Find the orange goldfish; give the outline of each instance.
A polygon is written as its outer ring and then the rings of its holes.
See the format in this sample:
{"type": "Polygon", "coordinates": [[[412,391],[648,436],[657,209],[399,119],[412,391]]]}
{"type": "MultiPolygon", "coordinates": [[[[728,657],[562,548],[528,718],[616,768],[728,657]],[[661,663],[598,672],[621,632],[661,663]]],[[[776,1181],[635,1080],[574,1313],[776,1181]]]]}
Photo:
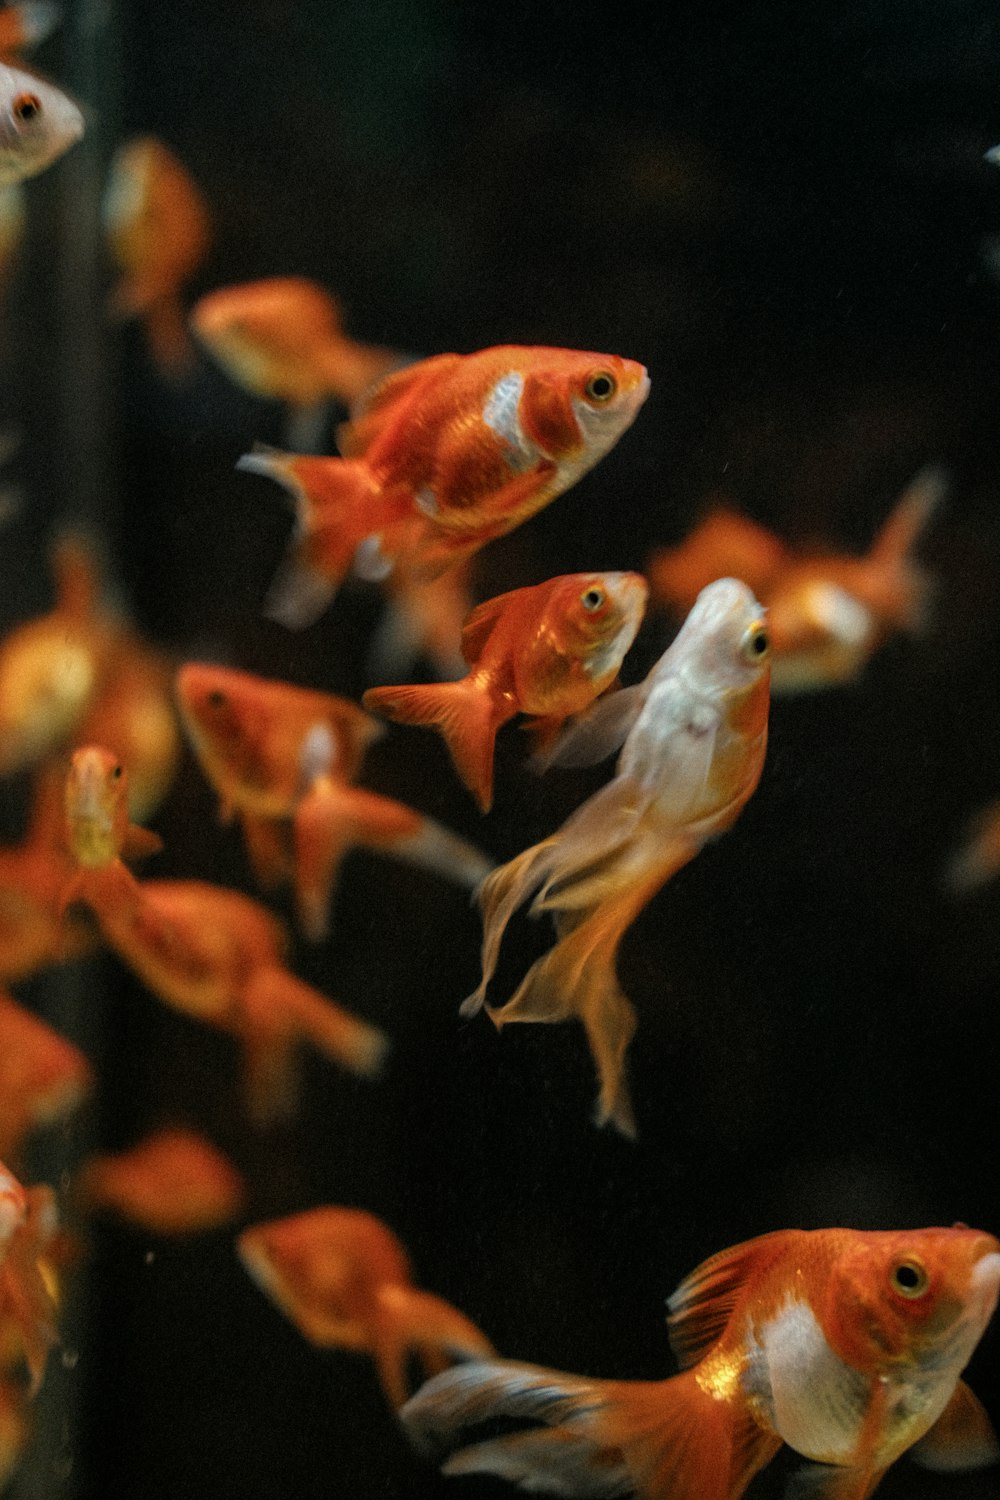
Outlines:
{"type": "Polygon", "coordinates": [[[588,1379],[506,1361],[467,1362],[436,1377],[403,1408],[402,1419],[417,1442],[431,1449],[452,1445],[460,1430],[501,1416],[536,1423],[532,1428],[466,1447],[444,1465],[445,1473],[492,1473],[524,1487],[568,1496],[637,1495],[642,1500],[736,1500],[784,1443],[819,1467],[807,1467],[800,1490],[820,1500],[867,1500],[887,1468],[906,1450],[929,1469],[979,1468],[1000,1458],[1000,1447],[979,1401],[959,1378],[995,1308],[1000,1284],[1000,1244],[993,1236],[958,1225],[952,1228],[868,1233],[844,1229],[774,1232],[721,1252],[694,1271],[668,1300],[670,1341],[683,1373],[660,1382],[588,1379]]]}
{"type": "Polygon", "coordinates": [[[485,813],[492,804],[494,743],[499,728],[519,713],[528,715],[540,746],[553,739],[568,717],[582,712],[614,682],[641,623],[648,592],[644,578],[634,573],[564,574],[545,583],[505,593],[475,608],[464,623],[461,648],[470,672],[459,682],[369,689],[363,697],[363,705],[401,723],[433,725],[443,734],[459,774],[485,813]]]}
{"type": "Polygon", "coordinates": [[[744,578],[766,604],[773,653],[772,688],[780,693],[812,690],[852,680],[889,636],[897,631],[917,632],[925,620],[930,582],[913,557],[913,550],[945,492],[946,479],[941,469],[925,468],[912,480],[879,532],[868,554],[859,558],[828,554],[793,553],[763,528],[725,509],[716,511],[678,548],[660,550],[651,557],[647,570],[653,599],[668,607],[685,608],[705,583],[725,572],[744,578]]]}
{"type": "Polygon", "coordinates": [[[89,1063],[81,1051],[8,995],[0,992],[0,1154],[5,1160],[18,1157],[25,1139],[32,1130],[64,1119],[76,1109],[93,1085],[93,1075],[89,1063]]]}
{"type": "Polygon", "coordinates": [[[418,577],[433,577],[526,520],[569,487],[608,452],[635,417],[650,388],[644,366],[616,356],[537,347],[502,346],[467,355],[445,354],[418,362],[388,376],[373,390],[338,437],[343,458],[312,458],[259,449],[239,460],[238,467],[271,477],[291,492],[298,516],[290,553],[269,598],[269,612],[290,626],[303,626],[319,615],[352,565],[361,576],[385,579],[397,563],[418,577]]]}
{"type": "Polygon", "coordinates": [[[291,1107],[294,1055],[299,1040],[306,1040],[333,1060],[365,1077],[377,1073],[386,1044],[383,1035],[290,974],[283,964],[284,934],[279,922],[260,905],[239,893],[194,880],[135,880],[120,858],[121,852],[141,851],[154,836],[127,823],[127,778],[121,764],[103,747],[87,746],[74,751],[66,781],[66,841],[79,869],[63,891],[63,905],[80,900],[94,912],[105,940],[150,989],[168,1005],[234,1034],[244,1046],[250,1107],[262,1122],[291,1107]]]}
{"type": "Polygon", "coordinates": [[[169,1127],[152,1134],[127,1151],[90,1158],[83,1166],[78,1184],[80,1198],[88,1209],[110,1212],[139,1227],[164,1236],[184,1235],[217,1228],[233,1220],[241,1211],[245,1193],[244,1183],[235,1168],[211,1143],[193,1131],[169,1127]]]}
{"type": "Polygon", "coordinates": [[[339,1347],[371,1354],[387,1399],[397,1409],[407,1400],[407,1361],[411,1352],[417,1353],[428,1375],[445,1369],[455,1358],[489,1358],[494,1349],[480,1331],[450,1304],[413,1286],[407,1252],[383,1222],[364,1211],[337,1207],[322,1207],[248,1228],[238,1238],[238,1252],[250,1275],[308,1340],[321,1347],[339,1347]]]}
{"type": "Polygon", "coordinates": [[[54,1324],[55,1305],[50,1288],[54,1273],[47,1257],[57,1233],[58,1225],[54,1193],[44,1184],[25,1189],[0,1163],[0,1326],[12,1323],[28,1366],[32,1395],[40,1385],[49,1348],[56,1340],[54,1324]]]}
{"type": "Polygon", "coordinates": [[[340,862],[351,846],[363,846],[429,869],[472,889],[490,869],[490,861],[471,845],[427,817],[391,799],[350,785],[367,744],[381,732],[379,724],[348,700],[206,664],[188,662],[178,673],[177,690],[182,716],[200,763],[222,798],[223,816],[239,813],[258,875],[265,881],[293,877],[302,929],[315,941],[324,936],[333,887],[340,862]]]}
{"type": "Polygon", "coordinates": [[[32,49],[45,40],[57,27],[61,18],[61,7],[46,0],[25,0],[20,4],[7,6],[0,10],[0,57],[32,49]]]}
{"type": "Polygon", "coordinates": [[[635,1133],[624,1070],[624,1055],[635,1029],[635,1011],[617,983],[614,954],[626,929],[664,883],[697,854],[706,841],[731,827],[758,784],[766,752],[769,697],[768,641],[761,607],[743,583],[723,578],[703,589],[676,639],[642,683],[602,699],[570,729],[554,760],[579,764],[603,758],[625,740],[613,780],[581,806],[557,832],[490,874],[477,893],[484,920],[481,983],[460,1009],[474,1015],[482,1006],[507,924],[518,907],[535,891],[530,914],[553,913],[559,942],[533,965],[509,1003],[487,1011],[498,1028],[510,1022],[555,1022],[577,1015],[585,1028],[600,1079],[597,1123],[613,1122],[624,1134],[635,1133]]]}
{"type": "Polygon", "coordinates": [[[112,309],[119,318],[141,317],[150,349],[157,366],[168,376],[182,375],[194,359],[180,292],[186,282],[196,273],[207,253],[212,235],[210,214],[201,193],[185,167],[163,143],[152,137],[139,137],[120,146],[111,164],[102,206],[102,219],[109,250],[123,276],[112,297],[112,309]]]}

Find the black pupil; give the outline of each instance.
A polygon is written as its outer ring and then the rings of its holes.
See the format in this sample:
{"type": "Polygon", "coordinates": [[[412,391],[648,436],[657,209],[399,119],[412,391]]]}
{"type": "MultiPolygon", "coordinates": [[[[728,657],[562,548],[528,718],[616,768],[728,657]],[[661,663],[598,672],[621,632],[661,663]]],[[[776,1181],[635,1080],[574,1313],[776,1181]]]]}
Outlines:
{"type": "Polygon", "coordinates": [[[768,639],[765,633],[761,632],[753,638],[752,645],[752,649],[758,656],[763,654],[768,648],[768,639]]]}
{"type": "Polygon", "coordinates": [[[596,399],[606,399],[611,395],[614,388],[610,375],[599,375],[592,378],[589,388],[591,396],[596,399]]]}
{"type": "Polygon", "coordinates": [[[122,772],[122,768],[119,764],[114,767],[113,774],[113,779],[120,779],[122,772]]]}
{"type": "Polygon", "coordinates": [[[14,107],[17,118],[23,121],[27,121],[33,119],[40,109],[39,102],[32,96],[24,96],[17,100],[14,107]]]}
{"type": "Polygon", "coordinates": [[[589,590],[583,597],[583,602],[585,607],[590,610],[596,609],[602,603],[602,596],[600,592],[596,590],[589,590]]]}
{"type": "Polygon", "coordinates": [[[212,690],[208,696],[208,700],[211,706],[216,707],[220,707],[224,705],[225,697],[223,693],[219,690],[212,690]]]}
{"type": "Polygon", "coordinates": [[[920,1285],[921,1277],[919,1270],[913,1266],[906,1263],[897,1267],[896,1272],[896,1282],[902,1288],[908,1290],[914,1290],[920,1285]]]}

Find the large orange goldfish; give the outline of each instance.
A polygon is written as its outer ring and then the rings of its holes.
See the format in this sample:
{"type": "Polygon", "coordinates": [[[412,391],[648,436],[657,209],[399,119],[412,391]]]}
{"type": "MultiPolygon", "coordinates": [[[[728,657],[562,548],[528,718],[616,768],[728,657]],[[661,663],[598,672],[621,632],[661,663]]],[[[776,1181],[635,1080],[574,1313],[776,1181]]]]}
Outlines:
{"type": "Polygon", "coordinates": [[[543,1425],[467,1447],[444,1465],[447,1473],[492,1472],[530,1489],[580,1497],[636,1494],[643,1500],[735,1500],[784,1443],[819,1466],[807,1468],[801,1491],[822,1500],[867,1500],[887,1468],[906,1450],[929,1469],[977,1468],[1000,1458],[1000,1448],[981,1405],[959,1378],[992,1314],[1000,1285],[1000,1244],[992,1235],[959,1227],[868,1233],[849,1230],[777,1231],[715,1255],[689,1276],[669,1300],[671,1344],[684,1373],[659,1382],[594,1380],[502,1361],[463,1364],[433,1379],[400,1414],[417,1442],[434,1449],[453,1444],[460,1430],[502,1416],[543,1425]]]}
{"type": "Polygon", "coordinates": [[[568,717],[581,713],[613,683],[641,624],[648,591],[644,578],[634,573],[570,574],[501,595],[477,607],[467,616],[462,635],[462,652],[470,671],[460,682],[374,688],[364,694],[363,705],[401,723],[432,725],[442,732],[462,780],[485,812],[492,804],[494,743],[499,728],[519,713],[530,716],[537,739],[543,744],[556,734],[568,717]]]}
{"type": "Polygon", "coordinates": [[[325,935],[332,892],[340,862],[351,846],[366,847],[432,870],[472,889],[492,865],[478,850],[431,819],[398,802],[350,784],[368,743],[382,731],[376,721],[348,700],[208,664],[188,663],[177,674],[177,692],[182,715],[199,761],[222,798],[223,816],[239,814],[258,876],[265,881],[293,877],[300,920],[307,935],[316,940],[325,935]]]}
{"type": "Polygon", "coordinates": [[[244,1046],[250,1107],[262,1122],[289,1108],[293,1101],[295,1049],[303,1039],[343,1066],[366,1077],[378,1072],[386,1043],[383,1035],[292,975],[284,966],[285,937],[279,922],[259,904],[236,892],[195,880],[135,880],[119,856],[133,846],[140,852],[151,836],[127,823],[127,779],[120,763],[103,747],[87,746],[73,753],[66,784],[66,841],[79,869],[63,893],[64,904],[80,900],[93,910],[105,940],[157,996],[175,1008],[234,1034],[244,1046]]]}
{"type": "Polygon", "coordinates": [[[484,923],[481,984],[461,1007],[466,1016],[479,1010],[497,962],[503,932],[516,909],[534,891],[531,913],[552,912],[560,941],[532,966],[510,1002],[488,1012],[498,1028],[510,1022],[557,1022],[576,1015],[585,1027],[600,1080],[597,1119],[632,1135],[634,1124],[624,1073],[624,1055],[635,1028],[634,1009],[616,982],[615,954],[625,930],[664,883],[699,852],[706,840],[730,828],[758,784],[765,757],[769,698],[768,642],[761,607],[743,583],[723,578],[702,591],[677,637],[642,683],[600,700],[569,732],[558,760],[577,764],[604,757],[625,740],[614,779],[579,808],[557,832],[493,872],[478,892],[484,923]]]}
{"type": "Polygon", "coordinates": [[[238,466],[274,478],[293,494],[298,518],[291,551],[269,599],[269,611],[289,625],[304,625],[321,612],[352,565],[364,577],[385,578],[397,564],[418,576],[432,577],[520,524],[569,487],[608,452],[635,417],[650,388],[643,365],[615,356],[541,347],[502,346],[467,355],[443,354],[408,366],[382,380],[338,438],[343,458],[311,458],[259,449],[241,459],[238,466]]]}
{"type": "Polygon", "coordinates": [[[383,1222],[364,1211],[338,1207],[321,1207],[285,1218],[253,1226],[239,1235],[238,1251],[248,1272],[308,1340],[322,1347],[337,1347],[366,1352],[374,1359],[386,1397],[397,1409],[407,1399],[407,1356],[416,1352],[427,1374],[442,1370],[456,1358],[489,1358],[493,1348],[476,1326],[445,1301],[414,1286],[406,1250],[383,1222]]]}
{"type": "Polygon", "coordinates": [[[17,1342],[28,1366],[31,1393],[40,1385],[49,1348],[55,1341],[55,1306],[50,1288],[54,1274],[47,1257],[57,1233],[58,1223],[54,1194],[49,1186],[41,1185],[24,1188],[0,1162],[0,1328],[5,1333],[8,1322],[16,1328],[17,1342]]]}
{"type": "Polygon", "coordinates": [[[0,991],[0,1155],[6,1160],[17,1158],[29,1133],[35,1129],[65,1119],[82,1101],[92,1086],[93,1076],[89,1063],[81,1051],[8,995],[0,991]]]}
{"type": "Polygon", "coordinates": [[[913,557],[914,549],[946,490],[946,478],[939,468],[922,469],[906,489],[864,557],[793,552],[764,528],[724,508],[712,512],[682,545],[654,553],[647,568],[653,600],[671,608],[687,608],[704,584],[725,573],[740,576],[752,587],[767,607],[772,650],[772,689],[779,693],[818,689],[852,680],[889,636],[898,631],[917,632],[925,620],[931,583],[913,557]]]}
{"type": "Polygon", "coordinates": [[[245,1195],[244,1183],[235,1168],[209,1141],[192,1131],[175,1127],[160,1130],[125,1151],[88,1158],[77,1182],[77,1195],[86,1209],[110,1212],[130,1223],[158,1234],[172,1236],[196,1233],[226,1225],[240,1213],[245,1195]]]}

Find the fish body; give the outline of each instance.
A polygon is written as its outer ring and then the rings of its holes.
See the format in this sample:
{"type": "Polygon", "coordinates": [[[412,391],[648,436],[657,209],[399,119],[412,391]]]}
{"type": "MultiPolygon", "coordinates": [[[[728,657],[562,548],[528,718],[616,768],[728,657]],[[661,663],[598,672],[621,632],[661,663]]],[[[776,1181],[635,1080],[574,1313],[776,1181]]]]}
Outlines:
{"type": "Polygon", "coordinates": [[[634,1126],[624,1074],[624,1056],[635,1027],[634,1012],[615,976],[615,954],[623,933],[659,888],[698,852],[706,841],[730,827],[757,786],[766,753],[769,697],[768,641],[761,606],[742,582],[723,578],[703,589],[677,637],[642,683],[600,700],[567,733],[552,759],[577,764],[602,758],[624,741],[614,779],[572,814],[560,830],[490,874],[478,893],[484,924],[481,985],[461,1006],[466,1016],[479,1010],[496,965],[503,933],[514,911],[534,892],[531,913],[552,912],[560,941],[532,966],[510,1002],[488,1012],[498,1028],[512,1021],[556,1022],[575,1015],[585,1027],[600,1079],[597,1119],[632,1134],[634,1126]]]}
{"type": "Polygon", "coordinates": [[[177,674],[177,695],[182,717],[199,761],[221,797],[223,817],[239,815],[258,878],[268,885],[293,880],[301,926],[314,941],[325,936],[334,886],[341,861],[351,847],[365,847],[432,870],[472,889],[488,872],[491,862],[478,850],[431,819],[394,800],[352,785],[367,745],[383,731],[377,721],[347,700],[207,664],[187,663],[177,674]]]}
{"type": "Polygon", "coordinates": [[[519,713],[529,716],[540,739],[553,738],[567,718],[582,712],[613,683],[641,623],[647,596],[645,580],[636,573],[569,574],[505,594],[475,608],[466,620],[462,636],[463,656],[471,671],[459,682],[369,689],[363,697],[364,706],[399,722],[434,725],[443,735],[462,779],[485,812],[492,803],[493,753],[497,729],[519,713]]]}
{"type": "Polygon", "coordinates": [[[92,1069],[81,1051],[8,995],[0,992],[0,1153],[4,1160],[17,1159],[27,1137],[35,1129],[66,1119],[81,1103],[93,1085],[92,1069]]]}
{"type": "Polygon", "coordinates": [[[918,633],[925,621],[932,584],[914,557],[914,549],[946,491],[946,476],[937,467],[927,467],[916,475],[881,528],[868,554],[860,557],[793,551],[762,527],[723,507],[712,512],[680,547],[656,551],[646,566],[653,600],[676,610],[687,608],[700,587],[724,573],[743,578],[766,605],[772,649],[772,688],[777,694],[816,690],[854,680],[874,653],[896,632],[918,633]]]}
{"type": "Polygon", "coordinates": [[[473,1324],[445,1301],[414,1287],[407,1251],[383,1222],[362,1210],[326,1206],[247,1228],[238,1239],[238,1252],[251,1277],[309,1341],[322,1347],[338,1347],[372,1355],[386,1395],[394,1408],[402,1405],[407,1395],[407,1355],[417,1353],[426,1375],[445,1369],[454,1358],[489,1357],[493,1347],[473,1324]]]}
{"type": "Polygon", "coordinates": [[[544,1424],[461,1450],[444,1466],[447,1473],[491,1472],[534,1490],[584,1496],[637,1494],[643,1500],[736,1500],[784,1442],[810,1462],[799,1491],[824,1500],[867,1500],[887,1468],[907,1449],[930,1469],[975,1468],[997,1460],[1000,1449],[982,1407],[959,1378],[995,1308],[1000,1280],[1000,1245],[992,1235],[959,1227],[866,1233],[843,1229],[777,1232],[726,1250],[698,1267],[669,1299],[671,1342],[683,1373],[658,1383],[592,1380],[503,1361],[462,1365],[435,1378],[403,1408],[402,1419],[417,1441],[433,1450],[452,1446],[462,1429],[501,1416],[544,1424]]]}
{"type": "Polygon", "coordinates": [[[37,775],[28,829],[20,845],[0,849],[0,982],[11,983],[31,976],[39,970],[83,954],[93,948],[93,939],[83,923],[60,920],[60,896],[74,868],[63,843],[63,769],[54,767],[37,775]]]}
{"type": "Polygon", "coordinates": [[[608,452],[634,418],[649,391],[648,375],[640,364],[614,356],[538,347],[502,346],[467,355],[443,354],[408,366],[382,380],[339,436],[342,458],[316,458],[258,450],[240,460],[239,467],[274,478],[293,494],[298,518],[289,558],[271,594],[269,611],[289,625],[304,625],[321,612],[352,565],[364,577],[385,578],[398,564],[418,577],[432,577],[523,522],[571,485],[608,452]]]}
{"type": "Polygon", "coordinates": [[[84,134],[84,119],[78,107],[54,85],[23,69],[0,61],[0,188],[39,174],[68,150],[84,134]]]}
{"type": "Polygon", "coordinates": [[[128,1150],[90,1158],[83,1167],[78,1186],[78,1196],[89,1210],[107,1212],[143,1229],[170,1237],[216,1229],[234,1220],[241,1210],[246,1190],[238,1171],[209,1141],[191,1130],[169,1127],[152,1134],[128,1150]]]}

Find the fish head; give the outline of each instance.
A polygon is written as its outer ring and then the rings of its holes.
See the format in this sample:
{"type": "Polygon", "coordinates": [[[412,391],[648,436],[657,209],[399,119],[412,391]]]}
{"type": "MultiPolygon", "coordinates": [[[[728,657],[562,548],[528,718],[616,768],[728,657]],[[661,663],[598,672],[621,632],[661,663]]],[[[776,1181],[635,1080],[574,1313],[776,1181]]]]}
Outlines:
{"type": "Polygon", "coordinates": [[[120,856],[128,832],[127,775],[123,765],[111,751],[102,746],[88,745],[73,751],[65,785],[65,825],[67,846],[79,865],[85,868],[103,868],[120,856]]]}
{"type": "Polygon", "coordinates": [[[994,1236],[959,1224],[949,1228],[852,1234],[832,1268],[822,1320],[829,1342],[847,1362],[862,1370],[887,1363],[961,1371],[995,1310],[1000,1288],[1000,1243],[994,1236]]]}
{"type": "MultiPolygon", "coordinates": [[[[574,479],[605,455],[634,420],[651,388],[647,371],[640,363],[619,356],[569,350],[535,349],[523,351],[523,386],[517,408],[521,434],[547,457],[558,461],[571,460],[574,479]]],[[[511,350],[515,367],[518,352],[511,350]]]]}
{"type": "Polygon", "coordinates": [[[642,575],[634,572],[606,572],[569,575],[554,581],[542,628],[562,655],[580,660],[588,677],[595,679],[615,675],[642,622],[648,596],[648,586],[642,575]]]}
{"type": "Polygon", "coordinates": [[[19,181],[41,172],[74,144],[84,134],[84,118],[79,108],[55,86],[24,70],[0,64],[0,185],[19,181]]]}
{"type": "Polygon", "coordinates": [[[322,367],[317,358],[318,351],[341,337],[340,309],[334,298],[316,283],[300,277],[278,277],[221,289],[202,297],[191,313],[191,328],[197,339],[236,384],[262,398],[291,401],[303,404],[320,400],[327,390],[322,367]]]}
{"type": "Polygon", "coordinates": [[[681,670],[696,690],[708,693],[742,693],[769,678],[771,646],[766,611],[745,583],[731,577],[716,580],[701,590],[677,637],[662,660],[669,671],[681,670]]]}

